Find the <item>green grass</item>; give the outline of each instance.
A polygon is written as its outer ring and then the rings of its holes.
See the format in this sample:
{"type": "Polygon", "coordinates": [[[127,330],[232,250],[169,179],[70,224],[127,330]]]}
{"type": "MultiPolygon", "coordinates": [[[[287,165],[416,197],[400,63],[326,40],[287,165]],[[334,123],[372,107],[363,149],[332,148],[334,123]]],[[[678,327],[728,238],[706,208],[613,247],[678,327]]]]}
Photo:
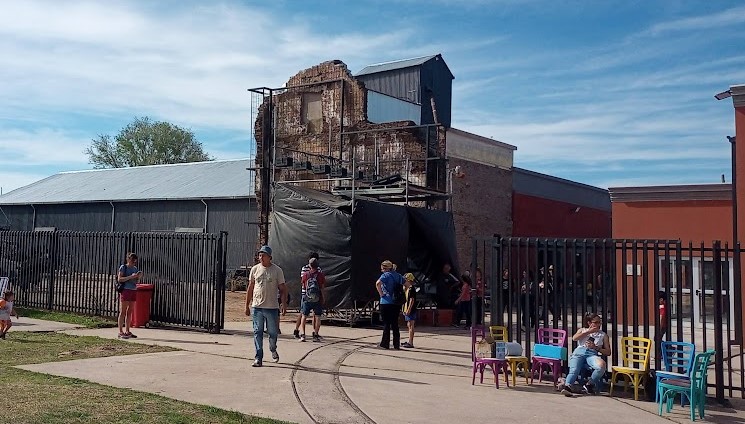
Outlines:
{"type": "Polygon", "coordinates": [[[117,327],[117,320],[100,317],[74,314],[70,313],[31,309],[17,308],[18,313],[22,317],[27,317],[37,319],[60,322],[83,326],[87,328],[113,328],[117,327]]]}
{"type": "Polygon", "coordinates": [[[11,331],[6,340],[0,340],[0,392],[7,398],[0,414],[3,422],[11,422],[16,424],[35,423],[65,424],[80,423],[128,423],[137,422],[163,424],[192,423],[232,423],[275,424],[281,421],[251,417],[238,413],[177,401],[157,395],[106,386],[81,380],[26,371],[12,367],[17,365],[100,357],[170,351],[175,349],[83,336],[73,336],[56,333],[28,333],[11,331]]]}

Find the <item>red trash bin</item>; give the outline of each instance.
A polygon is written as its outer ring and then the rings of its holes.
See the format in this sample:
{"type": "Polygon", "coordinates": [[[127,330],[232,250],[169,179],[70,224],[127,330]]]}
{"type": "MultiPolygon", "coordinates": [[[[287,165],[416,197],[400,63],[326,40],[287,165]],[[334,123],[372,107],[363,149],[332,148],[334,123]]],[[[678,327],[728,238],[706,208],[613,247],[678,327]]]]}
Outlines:
{"type": "Polygon", "coordinates": [[[136,297],[132,319],[131,326],[137,328],[147,325],[150,319],[150,309],[154,286],[153,284],[137,284],[136,297]]]}

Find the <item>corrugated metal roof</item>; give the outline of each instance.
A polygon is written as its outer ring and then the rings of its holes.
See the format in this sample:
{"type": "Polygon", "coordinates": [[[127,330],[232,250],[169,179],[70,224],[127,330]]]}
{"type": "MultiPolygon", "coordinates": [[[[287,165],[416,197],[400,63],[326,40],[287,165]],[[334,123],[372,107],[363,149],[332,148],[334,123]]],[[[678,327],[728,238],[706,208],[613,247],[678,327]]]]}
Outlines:
{"type": "Polygon", "coordinates": [[[180,164],[63,172],[9,192],[0,197],[0,205],[25,204],[74,203],[106,201],[126,201],[228,198],[246,198],[254,195],[254,172],[246,169],[254,166],[253,159],[238,159],[180,164]]]}
{"type": "Polygon", "coordinates": [[[414,58],[381,63],[369,65],[362,69],[362,70],[355,74],[355,76],[359,76],[393,70],[406,68],[420,65],[440,55],[438,54],[434,55],[431,55],[414,58]]]}

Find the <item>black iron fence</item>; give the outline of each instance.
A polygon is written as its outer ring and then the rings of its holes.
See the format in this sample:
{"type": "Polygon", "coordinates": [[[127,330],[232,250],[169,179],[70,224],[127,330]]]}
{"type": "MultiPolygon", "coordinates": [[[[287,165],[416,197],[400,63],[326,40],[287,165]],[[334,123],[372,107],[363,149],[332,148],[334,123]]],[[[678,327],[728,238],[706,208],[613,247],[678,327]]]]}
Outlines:
{"type": "Polygon", "coordinates": [[[124,263],[126,252],[137,252],[140,266],[144,273],[143,283],[155,284],[151,309],[151,323],[174,325],[218,331],[223,328],[224,318],[227,234],[175,233],[113,233],[50,231],[18,232],[0,231],[0,277],[7,276],[15,293],[18,306],[111,317],[118,316],[118,294],[115,290],[117,269],[124,263]]]}
{"type": "Polygon", "coordinates": [[[714,372],[709,382],[719,400],[736,395],[745,398],[745,362],[742,349],[742,304],[740,262],[742,253],[739,246],[732,247],[719,242],[684,245],[678,241],[658,240],[590,240],[519,238],[494,238],[473,240],[472,274],[481,272],[487,287],[483,316],[478,318],[478,308],[473,308],[473,320],[486,319],[485,311],[490,311],[489,324],[507,326],[510,339],[521,343],[529,357],[539,327],[563,328],[569,335],[567,348],[571,352],[577,345],[570,338],[582,325],[582,317],[589,312],[598,313],[603,319],[604,329],[610,338],[614,354],[609,362],[618,365],[619,342],[622,336],[640,336],[655,340],[651,365],[653,369],[661,368],[660,343],[665,340],[690,342],[696,345],[696,351],[716,349],[714,372]],[[661,302],[667,312],[662,323],[660,309],[661,302]]]}

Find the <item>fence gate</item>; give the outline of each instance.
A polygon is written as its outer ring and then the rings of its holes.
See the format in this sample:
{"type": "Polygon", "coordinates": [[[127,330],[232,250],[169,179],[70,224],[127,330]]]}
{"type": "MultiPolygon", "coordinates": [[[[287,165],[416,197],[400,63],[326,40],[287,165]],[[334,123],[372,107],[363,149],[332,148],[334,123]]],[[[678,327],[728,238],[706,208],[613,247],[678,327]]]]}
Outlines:
{"type": "MultiPolygon", "coordinates": [[[[539,326],[565,329],[572,336],[582,325],[582,316],[589,312],[598,313],[603,319],[604,329],[611,339],[613,354],[608,363],[618,365],[619,342],[622,336],[640,336],[655,340],[650,367],[658,370],[662,365],[660,347],[661,341],[685,341],[695,344],[697,353],[713,348],[716,352],[713,372],[709,373],[709,386],[719,401],[735,396],[745,398],[745,377],[742,372],[745,367],[742,346],[743,334],[740,262],[742,253],[738,244],[733,248],[719,242],[682,245],[679,241],[657,240],[589,240],[518,238],[492,238],[473,240],[472,274],[481,272],[488,287],[485,298],[490,324],[506,326],[511,340],[520,342],[529,357],[539,326]],[[666,322],[660,322],[659,305],[661,297],[667,308],[666,322]]],[[[577,345],[569,338],[569,352],[577,345]]],[[[478,309],[473,308],[474,319],[487,317],[477,317],[478,309]]]]}
{"type": "Polygon", "coordinates": [[[224,327],[227,233],[213,234],[173,233],[111,233],[54,231],[16,232],[0,231],[0,277],[7,276],[16,295],[17,306],[110,317],[118,316],[118,294],[115,290],[116,274],[119,266],[124,263],[126,252],[136,252],[140,260],[138,265],[144,272],[143,282],[155,284],[151,312],[151,323],[173,325],[218,331],[224,327]]]}

